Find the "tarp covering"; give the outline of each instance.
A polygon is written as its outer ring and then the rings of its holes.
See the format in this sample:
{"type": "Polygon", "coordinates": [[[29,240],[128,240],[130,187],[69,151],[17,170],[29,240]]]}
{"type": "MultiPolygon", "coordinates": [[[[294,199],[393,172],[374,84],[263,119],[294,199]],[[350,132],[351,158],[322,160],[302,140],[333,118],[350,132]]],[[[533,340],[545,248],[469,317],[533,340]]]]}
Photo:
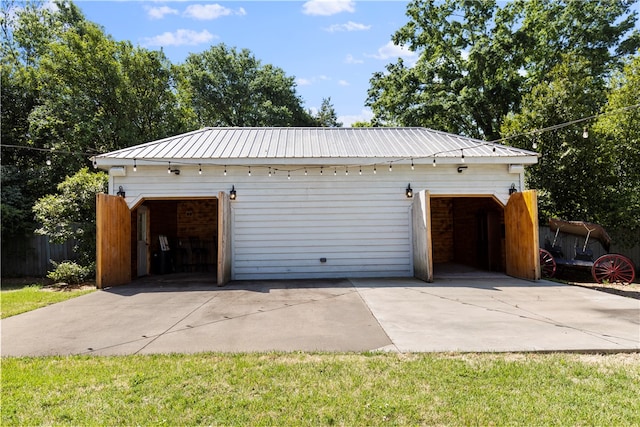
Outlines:
{"type": "Polygon", "coordinates": [[[611,239],[603,227],[597,224],[580,221],[570,221],[554,218],[549,219],[549,226],[552,232],[556,232],[559,229],[561,233],[565,233],[577,236],[593,238],[599,241],[602,245],[604,249],[608,252],[611,244],[611,239]]]}

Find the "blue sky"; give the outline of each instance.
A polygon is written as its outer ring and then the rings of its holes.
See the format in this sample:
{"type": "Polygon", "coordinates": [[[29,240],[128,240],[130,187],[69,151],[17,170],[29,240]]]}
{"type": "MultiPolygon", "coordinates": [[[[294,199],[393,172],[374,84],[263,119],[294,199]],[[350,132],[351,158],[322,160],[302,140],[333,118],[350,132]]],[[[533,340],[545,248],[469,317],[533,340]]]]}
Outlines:
{"type": "Polygon", "coordinates": [[[117,40],[129,40],[134,44],[150,49],[163,49],[168,58],[175,64],[182,63],[189,53],[201,52],[220,42],[239,49],[247,48],[264,64],[272,64],[284,70],[287,75],[296,78],[298,95],[303,99],[305,109],[318,109],[323,98],[330,98],[340,121],[346,126],[358,120],[370,120],[371,114],[364,105],[371,76],[375,71],[383,71],[386,64],[394,62],[401,56],[410,60],[414,55],[392,44],[391,35],[409,20],[404,16],[408,1],[335,1],[321,0],[299,1],[76,1],[88,19],[104,27],[105,31],[117,40]]]}

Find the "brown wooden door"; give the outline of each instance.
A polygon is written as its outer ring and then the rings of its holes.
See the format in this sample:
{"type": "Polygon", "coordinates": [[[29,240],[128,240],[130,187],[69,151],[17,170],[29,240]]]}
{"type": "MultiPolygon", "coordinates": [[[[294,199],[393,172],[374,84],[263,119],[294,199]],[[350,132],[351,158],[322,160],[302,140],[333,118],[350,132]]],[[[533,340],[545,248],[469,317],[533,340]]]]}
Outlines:
{"type": "Polygon", "coordinates": [[[125,284],[131,281],[131,261],[132,257],[131,236],[131,213],[125,201],[122,197],[98,193],[96,201],[96,285],[98,289],[125,284]]]}
{"type": "Polygon", "coordinates": [[[222,286],[229,282],[231,278],[232,259],[231,246],[231,212],[229,195],[224,192],[219,192],[218,197],[218,223],[217,276],[217,285],[222,286]]]}
{"type": "Polygon", "coordinates": [[[433,266],[431,228],[431,219],[430,196],[429,192],[424,190],[414,194],[412,211],[413,260],[414,268],[414,276],[422,281],[433,282],[433,266]]]}
{"type": "Polygon", "coordinates": [[[528,280],[540,280],[539,244],[537,206],[537,195],[534,189],[512,194],[505,208],[505,238],[506,260],[506,273],[511,276],[528,280]]]}

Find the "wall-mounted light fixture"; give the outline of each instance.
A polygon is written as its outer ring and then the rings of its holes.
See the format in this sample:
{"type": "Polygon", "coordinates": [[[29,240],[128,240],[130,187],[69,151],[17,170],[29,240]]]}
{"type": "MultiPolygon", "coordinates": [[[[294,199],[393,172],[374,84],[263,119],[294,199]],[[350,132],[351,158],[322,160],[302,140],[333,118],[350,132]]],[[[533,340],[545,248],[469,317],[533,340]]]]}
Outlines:
{"type": "Polygon", "coordinates": [[[119,186],[119,189],[117,193],[116,194],[121,197],[124,198],[126,194],[123,188],[123,186],[119,186]]]}
{"type": "Polygon", "coordinates": [[[461,165],[463,166],[459,166],[457,167],[457,171],[458,173],[462,173],[469,167],[465,165],[461,165]]]}
{"type": "Polygon", "coordinates": [[[508,191],[509,195],[511,195],[517,192],[517,190],[515,186],[515,183],[512,183],[511,186],[508,191]]]}
{"type": "Polygon", "coordinates": [[[235,187],[233,184],[231,191],[230,189],[229,196],[230,200],[236,200],[237,195],[236,192],[235,187]]]}
{"type": "Polygon", "coordinates": [[[413,196],[413,191],[409,183],[406,189],[405,190],[405,194],[407,198],[412,198],[413,196]]]}

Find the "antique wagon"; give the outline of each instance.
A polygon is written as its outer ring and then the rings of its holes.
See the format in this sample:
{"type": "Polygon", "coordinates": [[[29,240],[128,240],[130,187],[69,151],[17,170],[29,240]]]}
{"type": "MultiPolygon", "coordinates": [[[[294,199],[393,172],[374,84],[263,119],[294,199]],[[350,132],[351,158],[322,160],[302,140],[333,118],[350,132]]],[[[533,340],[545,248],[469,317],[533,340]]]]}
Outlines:
{"type": "Polygon", "coordinates": [[[549,219],[550,230],[555,233],[552,242],[549,238],[545,239],[544,249],[540,248],[540,261],[542,277],[553,278],[558,270],[567,268],[585,270],[590,270],[595,281],[599,283],[632,283],[635,277],[635,271],[633,263],[630,259],[622,255],[609,252],[611,243],[611,239],[605,230],[600,225],[581,221],[569,221],[558,219],[549,219]],[[558,237],[560,233],[576,236],[576,241],[573,258],[567,258],[563,248],[558,244],[558,237]],[[594,261],[593,251],[589,248],[589,244],[594,240],[600,243],[607,253],[599,257],[594,261]],[[579,239],[584,239],[584,243],[580,245],[579,239]]]}

